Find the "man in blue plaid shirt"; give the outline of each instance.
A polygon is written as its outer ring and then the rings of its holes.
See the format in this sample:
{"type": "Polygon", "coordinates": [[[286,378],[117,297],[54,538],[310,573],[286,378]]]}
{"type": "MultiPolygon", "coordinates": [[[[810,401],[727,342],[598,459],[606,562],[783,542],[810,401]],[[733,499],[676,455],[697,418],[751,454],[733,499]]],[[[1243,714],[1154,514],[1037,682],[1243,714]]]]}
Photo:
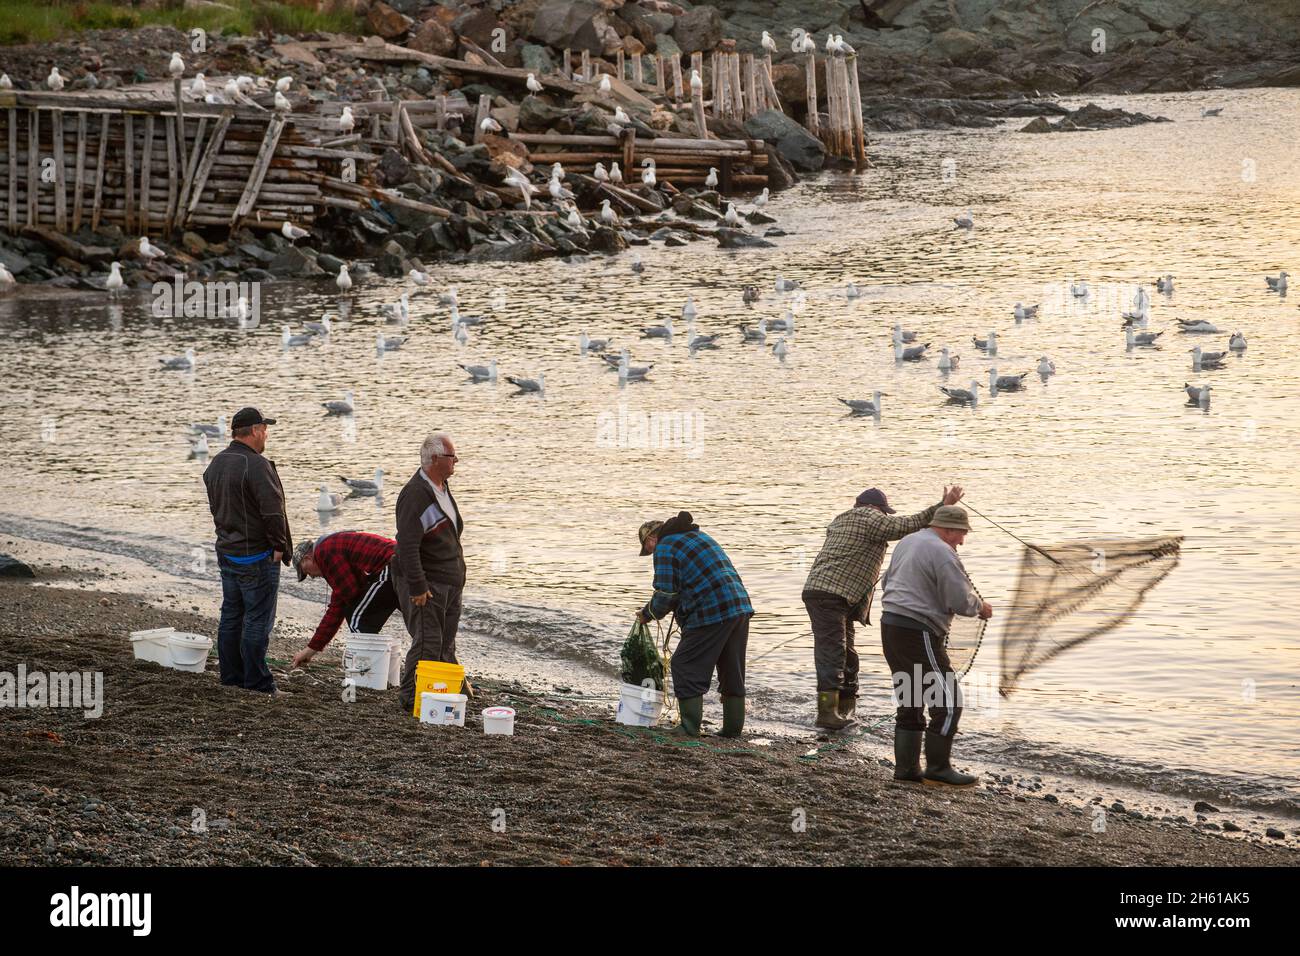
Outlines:
{"type": "Polygon", "coordinates": [[[705,696],[716,668],[724,718],[720,737],[739,737],[744,727],[744,673],[749,619],[753,612],[748,595],[730,559],[714,539],[701,531],[685,510],[666,522],[647,521],[640,527],[641,555],[654,555],[654,593],[649,603],[637,614],[641,623],[659,619],[674,611],[681,630],[679,645],[671,660],[672,681],[682,720],[676,732],[690,736],[699,736],[705,696]]]}

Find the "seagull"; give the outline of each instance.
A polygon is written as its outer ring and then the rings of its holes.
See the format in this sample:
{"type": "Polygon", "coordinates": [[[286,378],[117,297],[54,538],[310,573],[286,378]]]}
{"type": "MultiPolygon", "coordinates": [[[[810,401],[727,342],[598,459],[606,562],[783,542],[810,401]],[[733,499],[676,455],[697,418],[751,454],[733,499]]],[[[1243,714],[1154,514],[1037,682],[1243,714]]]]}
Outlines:
{"type": "Polygon", "coordinates": [[[139,256],[149,259],[164,257],[166,253],[160,249],[151,245],[146,237],[142,236],[139,240],[138,245],[139,256]]]}
{"type": "Polygon", "coordinates": [[[566,200],[574,200],[575,197],[571,190],[567,189],[559,178],[551,178],[548,184],[548,190],[552,199],[557,201],[566,200]]]}
{"type": "Polygon", "coordinates": [[[612,225],[618,221],[617,213],[611,208],[609,199],[603,199],[601,202],[600,219],[604,223],[612,225]]]}
{"type": "Polygon", "coordinates": [[[773,355],[783,363],[788,353],[788,349],[785,337],[780,337],[773,347],[773,355]]]}
{"type": "Polygon", "coordinates": [[[277,92],[286,93],[290,90],[293,80],[291,76],[283,76],[276,81],[275,88],[277,92]]]}
{"type": "Polygon", "coordinates": [[[726,213],[724,218],[727,224],[734,227],[741,227],[741,219],[735,208],[734,203],[728,203],[726,213]]]}
{"type": "Polygon", "coordinates": [[[376,341],[376,350],[378,354],[399,349],[405,344],[409,337],[400,337],[386,338],[382,333],[378,333],[376,341]]]}
{"type": "Polygon", "coordinates": [[[635,273],[640,273],[644,271],[644,265],[640,258],[639,253],[634,253],[633,260],[630,266],[631,271],[635,273]]]}
{"type": "Polygon", "coordinates": [[[980,382],[972,380],[969,390],[945,386],[939,386],[939,390],[952,402],[969,404],[973,406],[977,405],[980,386],[980,382]]]}
{"type": "Polygon", "coordinates": [[[664,320],[662,325],[646,327],[641,328],[642,337],[647,338],[663,338],[667,340],[671,340],[673,336],[672,320],[671,315],[664,320]]]}
{"type": "Polygon", "coordinates": [[[1278,277],[1265,276],[1269,290],[1281,293],[1286,291],[1288,274],[1286,271],[1281,271],[1278,277]]]}
{"type": "Polygon", "coordinates": [[[417,270],[413,268],[408,273],[408,277],[418,286],[426,286],[429,282],[429,277],[428,273],[417,270]]]}
{"type": "Polygon", "coordinates": [[[204,75],[202,72],[196,74],[190,85],[190,92],[193,97],[200,99],[205,98],[207,91],[207,87],[204,75]]]}
{"type": "Polygon", "coordinates": [[[787,280],[778,274],[775,284],[775,288],[777,292],[784,292],[793,291],[801,288],[800,283],[795,280],[787,280]]]}
{"type": "Polygon", "coordinates": [[[1234,332],[1229,341],[1229,349],[1233,351],[1244,351],[1247,347],[1247,342],[1245,336],[1239,332],[1234,332]]]}
{"type": "Polygon", "coordinates": [[[719,181],[716,168],[710,167],[704,183],[706,189],[712,190],[717,188],[719,181]]]}
{"type": "Polygon", "coordinates": [[[631,366],[628,352],[625,348],[620,358],[618,366],[618,376],[621,381],[644,381],[653,367],[653,364],[645,366],[631,366]]]}
{"type": "Polygon", "coordinates": [[[1208,405],[1210,401],[1210,393],[1212,386],[1206,385],[1200,387],[1185,383],[1184,389],[1189,397],[1189,404],[1193,404],[1208,405]]]}
{"type": "Polygon", "coordinates": [[[566,218],[566,223],[569,227],[579,231],[586,232],[583,220],[576,207],[572,205],[566,218]]]}
{"type": "MultiPolygon", "coordinates": [[[[310,321],[304,322],[304,329],[311,334],[321,336],[327,336],[331,333],[332,329],[331,317],[332,313],[324,313],[319,322],[310,321]]],[[[246,309],[246,300],[241,297],[241,301],[246,309]]]]}
{"type": "Polygon", "coordinates": [[[285,220],[282,225],[281,230],[283,236],[293,242],[306,237],[310,234],[308,231],[292,224],[289,220],[285,220]]]}
{"type": "Polygon", "coordinates": [[[227,424],[226,416],[218,416],[215,424],[199,423],[191,423],[189,427],[191,433],[216,438],[221,438],[225,436],[227,424]]]}
{"type": "Polygon", "coordinates": [[[768,203],[770,195],[770,188],[765,186],[761,192],[753,201],[755,208],[762,208],[768,203]]]}
{"type": "MultiPolygon", "coordinates": [[[[398,301],[391,303],[386,303],[381,306],[381,311],[385,316],[387,322],[405,324],[409,321],[409,308],[407,304],[408,295],[404,293],[398,301]]],[[[455,318],[452,323],[455,324],[455,318]]]]}
{"type": "Polygon", "coordinates": [[[1189,351],[1193,354],[1193,370],[1203,367],[1211,367],[1221,366],[1225,357],[1229,354],[1228,351],[1208,352],[1203,351],[1199,345],[1189,351]]]}
{"type": "Polygon", "coordinates": [[[960,356],[951,356],[948,348],[944,346],[941,350],[941,356],[938,361],[937,368],[941,371],[950,371],[955,369],[959,366],[960,360],[960,356]]]}
{"type": "Polygon", "coordinates": [[[855,299],[861,297],[861,292],[854,282],[850,280],[847,284],[845,290],[845,295],[847,299],[855,299]]]}
{"type": "Polygon", "coordinates": [[[330,415],[349,415],[354,413],[355,409],[353,391],[349,389],[345,391],[343,400],[328,400],[322,403],[322,405],[330,415]]]}
{"type": "Polygon", "coordinates": [[[453,337],[459,344],[463,345],[467,344],[469,338],[467,329],[464,325],[457,323],[453,323],[453,337]]]}
{"type": "Polygon", "coordinates": [[[180,356],[167,357],[158,359],[163,370],[193,370],[196,365],[196,357],[194,348],[187,348],[184,354],[180,356]]]}
{"type": "Polygon", "coordinates": [[[1222,334],[1218,327],[1207,321],[1201,320],[1195,321],[1191,321],[1179,319],[1180,329],[1181,332],[1191,334],[1222,334]]]}
{"type": "Polygon", "coordinates": [[[178,52],[173,52],[168,67],[169,72],[173,78],[179,79],[185,72],[185,64],[182,58],[178,52]]]}
{"type": "Polygon", "coordinates": [[[551,169],[551,177],[563,180],[566,178],[566,172],[561,163],[557,161],[552,164],[551,169]]]}
{"type": "Polygon", "coordinates": [[[252,77],[247,75],[239,75],[233,79],[237,89],[241,93],[246,94],[253,89],[256,84],[252,77]]]}
{"type": "Polygon", "coordinates": [[[608,347],[609,343],[609,339],[590,339],[584,330],[579,337],[580,354],[586,354],[587,352],[598,353],[604,352],[608,347]]]}
{"type": "Polygon", "coordinates": [[[602,74],[598,87],[600,94],[608,94],[612,91],[612,87],[609,75],[607,74],[602,74]]]}
{"type": "Polygon", "coordinates": [[[642,180],[645,185],[654,188],[656,185],[655,164],[652,158],[648,157],[643,160],[642,165],[643,169],[642,174],[642,180]]]}
{"type": "Polygon", "coordinates": [[[894,345],[895,357],[896,361],[917,361],[922,359],[926,351],[929,347],[929,343],[919,345],[905,348],[902,343],[896,341],[894,345]]]}
{"type": "Polygon", "coordinates": [[[1222,112],[1223,108],[1220,107],[1216,108],[1202,108],[1201,115],[1202,118],[1215,117],[1219,116],[1222,112]]]}
{"type": "Polygon", "coordinates": [[[767,30],[762,32],[761,41],[761,45],[764,50],[770,53],[777,53],[777,44],[767,30]]]}
{"type": "Polygon", "coordinates": [[[343,498],[341,494],[330,492],[325,485],[321,485],[319,489],[319,493],[316,510],[323,513],[336,511],[340,509],[343,498]]]}
{"type": "Polygon", "coordinates": [[[748,327],[743,324],[739,325],[744,341],[753,341],[764,342],[767,334],[767,321],[765,317],[760,319],[758,325],[754,327],[748,327]]]}
{"type": "Polygon", "coordinates": [[[537,79],[534,73],[530,72],[527,76],[526,82],[526,86],[530,93],[537,94],[543,92],[543,86],[537,79]]]}
{"type": "Polygon", "coordinates": [[[693,327],[688,333],[688,349],[692,352],[702,349],[714,349],[718,348],[715,341],[719,338],[719,334],[694,334],[693,327]]]}
{"type": "Polygon", "coordinates": [[[986,339],[982,340],[975,336],[972,336],[972,340],[975,346],[979,349],[986,352],[990,355],[997,355],[997,342],[995,332],[990,331],[986,339]]]}
{"type": "Polygon", "coordinates": [[[0,289],[6,290],[16,284],[16,279],[3,263],[0,263],[0,289]]]}
{"type": "Polygon", "coordinates": [[[9,90],[13,88],[13,85],[11,80],[7,73],[0,74],[0,89],[9,90]]]}
{"type": "Polygon", "coordinates": [[[1087,297],[1089,293],[1087,282],[1085,280],[1077,283],[1072,281],[1070,289],[1071,295],[1077,298],[1087,297]]]}
{"type": "Polygon", "coordinates": [[[995,394],[1000,391],[1019,391],[1023,386],[1024,379],[1028,376],[1028,372],[1017,375],[997,375],[997,368],[989,368],[989,394],[995,394]]]}
{"type": "Polygon", "coordinates": [[[289,325],[286,324],[282,326],[282,333],[281,338],[282,344],[282,348],[286,349],[294,347],[298,347],[310,344],[317,337],[310,332],[306,333],[296,334],[292,333],[289,325]]]}
{"type": "Polygon", "coordinates": [[[1037,368],[1038,374],[1044,378],[1056,374],[1056,369],[1055,364],[1046,356],[1042,356],[1039,361],[1037,368]]]}
{"type": "Polygon", "coordinates": [[[915,341],[918,333],[914,331],[903,330],[900,323],[896,323],[893,328],[892,338],[895,343],[911,343],[915,341]]]}
{"type": "Polygon", "coordinates": [[[115,261],[110,264],[110,274],[106,280],[105,287],[110,294],[114,294],[123,287],[124,283],[120,270],[120,263],[115,261]]]}
{"type": "Polygon", "coordinates": [[[682,318],[689,322],[693,322],[697,315],[697,310],[693,300],[693,296],[688,296],[687,302],[683,306],[681,312],[682,318]]]}
{"type": "Polygon", "coordinates": [[[836,51],[842,55],[854,55],[856,52],[855,48],[848,44],[844,39],[842,35],[837,34],[835,37],[836,51]]]}
{"type": "Polygon", "coordinates": [[[759,299],[760,295],[757,288],[752,285],[745,285],[742,291],[742,299],[745,304],[751,304],[759,299]]]}
{"type": "Polygon", "coordinates": [[[969,208],[964,215],[953,218],[956,228],[968,229],[972,229],[974,225],[973,215],[969,208]]]}
{"type": "Polygon", "coordinates": [[[1136,346],[1149,346],[1154,345],[1157,339],[1164,334],[1163,331],[1149,332],[1139,332],[1135,333],[1132,326],[1125,326],[1126,344],[1126,348],[1132,348],[1136,346]]]}
{"type": "Polygon", "coordinates": [[[623,110],[621,106],[616,106],[614,121],[617,124],[625,126],[631,124],[632,120],[630,116],[623,110]]]}
{"type": "Polygon", "coordinates": [[[454,306],[458,305],[458,294],[456,285],[448,286],[448,291],[438,294],[438,304],[443,305],[450,305],[454,306]]]}
{"type": "Polygon", "coordinates": [[[1155,280],[1157,291],[1168,294],[1173,293],[1173,276],[1169,274],[1163,277],[1160,277],[1155,280]]]}
{"type": "Polygon", "coordinates": [[[545,383],[544,372],[535,379],[512,376],[507,376],[507,381],[516,386],[520,393],[533,393],[544,394],[545,388],[545,383]]]}
{"type": "Polygon", "coordinates": [[[769,324],[770,328],[776,331],[783,331],[791,333],[795,332],[795,318],[793,312],[787,309],[783,318],[771,320],[769,324]]]}
{"type": "Polygon", "coordinates": [[[853,415],[871,415],[879,418],[881,411],[881,397],[884,393],[877,390],[873,394],[873,400],[845,399],[841,398],[837,400],[849,407],[853,415]]]}
{"type": "Polygon", "coordinates": [[[274,105],[276,110],[286,112],[292,111],[292,106],[290,102],[282,93],[277,90],[274,95],[274,105]]]}
{"type": "Polygon", "coordinates": [[[352,479],[339,475],[339,480],[349,487],[353,496],[375,496],[382,493],[384,472],[382,468],[376,468],[373,480],[367,479],[352,479]]]}
{"type": "Polygon", "coordinates": [[[620,168],[618,162],[612,162],[609,173],[609,182],[616,184],[621,184],[623,181],[623,176],[620,168]]]}
{"type": "Polygon", "coordinates": [[[46,84],[49,89],[53,91],[62,91],[65,84],[64,78],[59,74],[57,66],[52,66],[51,71],[46,80],[46,84]]]}
{"type": "Polygon", "coordinates": [[[350,133],[354,129],[355,123],[355,119],[351,107],[345,105],[339,118],[338,123],[339,132],[344,133],[350,133]]]}
{"type": "Polygon", "coordinates": [[[336,281],[336,285],[340,292],[346,292],[352,288],[352,281],[348,271],[347,265],[343,264],[340,268],[336,281]]]}
{"type": "Polygon", "coordinates": [[[487,116],[480,124],[479,129],[484,132],[501,132],[503,128],[500,123],[491,116],[487,116]]]}
{"type": "MultiPolygon", "coordinates": [[[[465,326],[475,326],[484,324],[486,320],[482,315],[470,315],[464,316],[460,315],[457,304],[451,305],[451,316],[453,325],[457,324],[465,326]]],[[[404,309],[405,312],[405,303],[403,303],[404,309]]]]}
{"type": "Polygon", "coordinates": [[[593,172],[593,177],[599,182],[608,182],[610,178],[608,171],[605,168],[603,162],[596,162],[593,172]]]}
{"type": "Polygon", "coordinates": [[[690,78],[690,87],[692,95],[703,92],[703,82],[698,71],[693,69],[690,78]]]}
{"type": "MultiPolygon", "coordinates": [[[[529,181],[526,175],[516,168],[510,168],[504,178],[504,182],[508,185],[516,187],[520,192],[526,208],[531,209],[531,196],[538,192],[538,188],[529,181]]],[[[552,179],[552,191],[559,180],[552,179]]]]}
{"type": "Polygon", "coordinates": [[[207,435],[200,433],[196,441],[192,441],[191,454],[191,458],[201,458],[209,455],[210,449],[207,435]]]}
{"type": "Polygon", "coordinates": [[[498,376],[496,359],[492,359],[488,365],[470,365],[458,364],[470,377],[475,382],[485,382],[496,383],[498,376]]]}
{"type": "Polygon", "coordinates": [[[1027,307],[1018,302],[1014,306],[1014,317],[1017,324],[1021,323],[1024,319],[1033,319],[1037,317],[1040,306],[1037,304],[1027,307]]]}

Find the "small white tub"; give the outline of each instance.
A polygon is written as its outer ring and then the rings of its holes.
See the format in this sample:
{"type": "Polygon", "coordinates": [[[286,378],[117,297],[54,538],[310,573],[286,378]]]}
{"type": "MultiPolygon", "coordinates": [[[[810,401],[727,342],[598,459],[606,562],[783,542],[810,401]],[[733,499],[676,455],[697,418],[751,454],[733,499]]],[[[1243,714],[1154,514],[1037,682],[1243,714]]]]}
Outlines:
{"type": "Polygon", "coordinates": [[[395,635],[391,640],[391,646],[388,679],[388,687],[399,687],[401,682],[401,671],[409,642],[395,635]]]}
{"type": "Polygon", "coordinates": [[[435,693],[425,692],[420,695],[420,723],[464,727],[468,696],[459,694],[435,693]]]}
{"type": "Polygon", "coordinates": [[[213,641],[205,636],[186,632],[175,632],[166,637],[170,653],[170,666],[174,669],[201,674],[205,669],[209,653],[213,645],[213,641]]]}
{"type": "Polygon", "coordinates": [[[358,687],[379,690],[387,689],[389,680],[391,653],[391,640],[381,635],[349,633],[346,639],[346,647],[343,657],[345,677],[353,679],[358,687]]]}
{"type": "Polygon", "coordinates": [[[171,651],[167,640],[176,630],[171,627],[153,629],[131,632],[130,639],[135,659],[149,661],[168,667],[172,666],[171,651]]]}
{"type": "Polygon", "coordinates": [[[513,708],[501,706],[488,707],[482,711],[483,729],[485,734],[513,735],[513,729],[516,713],[513,708]]]}
{"type": "Polygon", "coordinates": [[[617,722],[632,726],[654,726],[662,716],[665,708],[665,694],[652,687],[620,683],[620,698],[616,715],[617,722]]]}

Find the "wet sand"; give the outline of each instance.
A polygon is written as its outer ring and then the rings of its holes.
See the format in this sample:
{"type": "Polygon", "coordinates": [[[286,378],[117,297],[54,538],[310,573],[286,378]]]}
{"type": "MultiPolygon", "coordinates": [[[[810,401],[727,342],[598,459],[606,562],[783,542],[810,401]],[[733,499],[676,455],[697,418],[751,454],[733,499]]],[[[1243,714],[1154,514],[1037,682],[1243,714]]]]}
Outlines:
{"type": "Polygon", "coordinates": [[[104,675],[104,716],[87,720],[79,710],[0,709],[0,845],[11,864],[189,865],[502,864],[586,865],[795,864],[1298,865],[1300,852],[1284,847],[1111,813],[1098,833],[1089,809],[995,787],[959,792],[891,783],[889,768],[841,747],[786,738],[677,742],[658,731],[624,728],[612,722],[609,705],[503,681],[482,681],[464,729],[425,727],[399,711],[394,692],[358,691],[355,703],[343,703],[336,655],[286,675],[296,641],[273,639],[270,657],[285,694],[275,699],[219,686],[213,659],[206,674],[186,674],[132,659],[127,632],[162,625],[214,634],[212,617],[161,609],[139,595],[71,587],[39,568],[45,586],[0,582],[0,670],[101,670],[104,675]],[[517,709],[515,737],[483,736],[478,711],[494,703],[517,709]],[[196,807],[206,818],[206,829],[193,827],[196,807]]]}

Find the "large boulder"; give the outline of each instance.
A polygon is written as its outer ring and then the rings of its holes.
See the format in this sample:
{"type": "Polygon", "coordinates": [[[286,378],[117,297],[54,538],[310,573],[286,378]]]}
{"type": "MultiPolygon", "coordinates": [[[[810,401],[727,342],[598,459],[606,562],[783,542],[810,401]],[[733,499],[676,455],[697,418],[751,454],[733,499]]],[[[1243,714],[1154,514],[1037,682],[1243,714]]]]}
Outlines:
{"type": "Polygon", "coordinates": [[[671,34],[683,52],[690,53],[714,50],[722,39],[723,33],[722,18],[717,8],[705,5],[695,7],[677,19],[671,34]]]}
{"type": "Polygon", "coordinates": [[[29,566],[23,562],[8,555],[0,555],[0,577],[34,578],[35,574],[29,566]]]}
{"type": "Polygon", "coordinates": [[[743,126],[750,137],[764,140],[774,145],[779,153],[798,171],[818,171],[824,165],[825,151],[823,143],[783,112],[775,110],[766,110],[747,120],[743,126]]]}
{"type": "Polygon", "coordinates": [[[451,25],[453,31],[457,36],[464,37],[491,53],[502,54],[504,50],[492,50],[494,31],[498,29],[504,29],[507,48],[513,39],[512,32],[497,17],[490,9],[482,7],[467,10],[459,15],[451,25]]]}
{"type": "Polygon", "coordinates": [[[556,65],[548,47],[538,44],[525,43],[521,48],[520,53],[523,68],[536,74],[539,78],[554,72],[556,65]]]}
{"type": "Polygon", "coordinates": [[[457,38],[452,29],[434,17],[423,22],[416,33],[406,44],[409,48],[422,52],[440,56],[452,56],[457,48],[457,38]]]}
{"type": "Polygon", "coordinates": [[[939,58],[946,59],[959,66],[976,65],[985,61],[991,56],[991,51],[987,43],[978,35],[961,29],[953,28],[944,31],[934,36],[929,52],[939,58]]]}
{"type": "Polygon", "coordinates": [[[588,0],[548,0],[538,10],[529,33],[533,39],[557,49],[587,50],[600,56],[612,42],[612,49],[617,49],[621,42],[601,4],[588,0]]]}
{"type": "Polygon", "coordinates": [[[414,23],[412,19],[396,10],[382,0],[378,0],[371,6],[367,16],[367,22],[371,30],[376,34],[388,40],[396,39],[410,30],[414,23]]]}

